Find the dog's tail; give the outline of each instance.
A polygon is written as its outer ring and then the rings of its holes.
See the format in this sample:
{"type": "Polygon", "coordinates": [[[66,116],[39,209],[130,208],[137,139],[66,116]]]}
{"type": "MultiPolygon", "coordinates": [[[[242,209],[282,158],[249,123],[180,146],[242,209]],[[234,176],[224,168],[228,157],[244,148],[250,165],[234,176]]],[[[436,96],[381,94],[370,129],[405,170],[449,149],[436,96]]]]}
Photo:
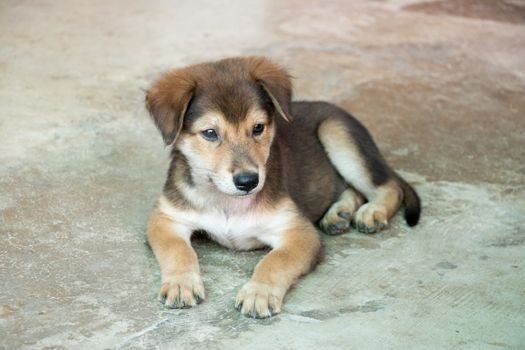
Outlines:
{"type": "Polygon", "coordinates": [[[421,211],[421,201],[418,195],[412,186],[407,183],[402,177],[396,174],[397,180],[403,191],[403,204],[405,209],[404,216],[406,221],[409,226],[415,226],[418,222],[420,217],[421,211]]]}

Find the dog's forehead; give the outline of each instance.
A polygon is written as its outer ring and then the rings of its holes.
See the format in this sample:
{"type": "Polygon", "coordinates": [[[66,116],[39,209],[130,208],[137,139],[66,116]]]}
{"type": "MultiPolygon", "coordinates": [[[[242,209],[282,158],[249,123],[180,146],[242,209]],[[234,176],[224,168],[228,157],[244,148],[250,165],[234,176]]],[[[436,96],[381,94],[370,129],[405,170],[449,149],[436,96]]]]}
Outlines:
{"type": "Polygon", "coordinates": [[[212,111],[216,111],[221,113],[228,122],[235,124],[243,122],[246,118],[249,112],[259,107],[260,105],[259,97],[256,92],[254,86],[247,81],[239,80],[228,81],[225,79],[206,83],[201,87],[198,92],[200,102],[201,112],[212,111]]]}
{"type": "Polygon", "coordinates": [[[246,127],[250,128],[259,123],[263,124],[268,122],[268,116],[265,111],[259,108],[253,108],[247,112],[244,119],[235,123],[230,121],[220,110],[212,110],[206,111],[201,114],[191,122],[191,127],[198,130],[211,127],[228,128],[232,128],[235,130],[242,130],[246,127]]]}

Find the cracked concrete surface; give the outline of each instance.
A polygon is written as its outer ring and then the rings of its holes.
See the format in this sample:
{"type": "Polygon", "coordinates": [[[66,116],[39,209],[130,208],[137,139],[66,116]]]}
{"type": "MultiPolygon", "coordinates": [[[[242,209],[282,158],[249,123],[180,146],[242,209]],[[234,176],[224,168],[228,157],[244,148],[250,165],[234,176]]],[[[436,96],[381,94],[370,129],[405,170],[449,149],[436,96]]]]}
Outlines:
{"type": "Polygon", "coordinates": [[[525,348],[525,106],[525,2],[516,0],[253,1],[77,1],[59,2],[43,1],[3,1],[0,5],[0,345],[4,349],[143,349],[260,348],[301,349],[405,349],[409,348],[516,349],[525,348]],[[297,99],[328,99],[350,110],[370,129],[386,158],[415,185],[425,203],[421,224],[410,230],[398,215],[386,232],[368,236],[354,232],[336,237],[322,237],[327,252],[324,262],[289,293],[282,314],[264,321],[245,318],[233,309],[234,297],[265,251],[232,252],[200,238],[197,243],[208,300],[192,310],[166,310],[155,300],[160,280],[157,263],[144,242],[145,221],[164,181],[169,158],[143,106],[144,89],[165,69],[205,60],[248,54],[267,55],[289,68],[294,76],[297,99]]]}

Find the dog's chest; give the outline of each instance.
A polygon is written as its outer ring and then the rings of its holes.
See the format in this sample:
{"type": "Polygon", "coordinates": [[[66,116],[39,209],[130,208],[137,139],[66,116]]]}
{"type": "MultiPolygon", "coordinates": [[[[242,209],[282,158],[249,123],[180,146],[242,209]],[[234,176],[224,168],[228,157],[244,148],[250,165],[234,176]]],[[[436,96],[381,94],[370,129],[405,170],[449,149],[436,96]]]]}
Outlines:
{"type": "Polygon", "coordinates": [[[199,228],[206,231],[212,239],[229,248],[243,250],[255,249],[264,246],[265,242],[261,241],[265,239],[264,235],[269,233],[269,227],[263,223],[257,216],[252,214],[246,215],[228,215],[227,213],[218,211],[199,214],[199,228]]]}
{"type": "Polygon", "coordinates": [[[226,247],[239,250],[247,250],[259,248],[267,245],[273,247],[279,246],[283,232],[290,228],[295,217],[294,212],[287,210],[274,210],[270,211],[251,208],[247,206],[227,206],[211,208],[207,210],[195,211],[181,210],[174,207],[162,196],[159,202],[159,210],[173,220],[184,233],[191,237],[191,232],[199,230],[206,231],[211,238],[226,247]]]}

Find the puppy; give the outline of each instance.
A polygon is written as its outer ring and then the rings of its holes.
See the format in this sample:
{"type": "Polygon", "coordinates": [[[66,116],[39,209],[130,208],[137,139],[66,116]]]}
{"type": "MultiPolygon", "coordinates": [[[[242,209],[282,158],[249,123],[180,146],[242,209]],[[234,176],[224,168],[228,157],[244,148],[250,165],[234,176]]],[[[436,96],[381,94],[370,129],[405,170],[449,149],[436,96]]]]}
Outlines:
{"type": "Polygon", "coordinates": [[[360,232],[373,233],[385,228],[402,203],[405,207],[405,218],[409,226],[416,225],[420,215],[420,201],[415,191],[387,165],[366,128],[344,110],[326,102],[291,102],[292,88],[289,73],[264,57],[227,58],[217,62],[198,64],[169,72],[156,81],[147,93],[146,105],[166,144],[172,147],[172,158],[163,192],[149,220],[147,231],[148,240],[160,265],[162,277],[160,297],[166,306],[176,308],[191,307],[204,300],[205,294],[197,257],[190,240],[193,232],[203,231],[220,244],[231,249],[248,250],[269,246],[272,250],[256,265],[252,278],[237,292],[236,307],[244,314],[259,318],[269,317],[280,312],[285,294],[295,281],[315,266],[321,243],[314,222],[326,233],[332,235],[348,231],[352,222],[360,232]]]}

